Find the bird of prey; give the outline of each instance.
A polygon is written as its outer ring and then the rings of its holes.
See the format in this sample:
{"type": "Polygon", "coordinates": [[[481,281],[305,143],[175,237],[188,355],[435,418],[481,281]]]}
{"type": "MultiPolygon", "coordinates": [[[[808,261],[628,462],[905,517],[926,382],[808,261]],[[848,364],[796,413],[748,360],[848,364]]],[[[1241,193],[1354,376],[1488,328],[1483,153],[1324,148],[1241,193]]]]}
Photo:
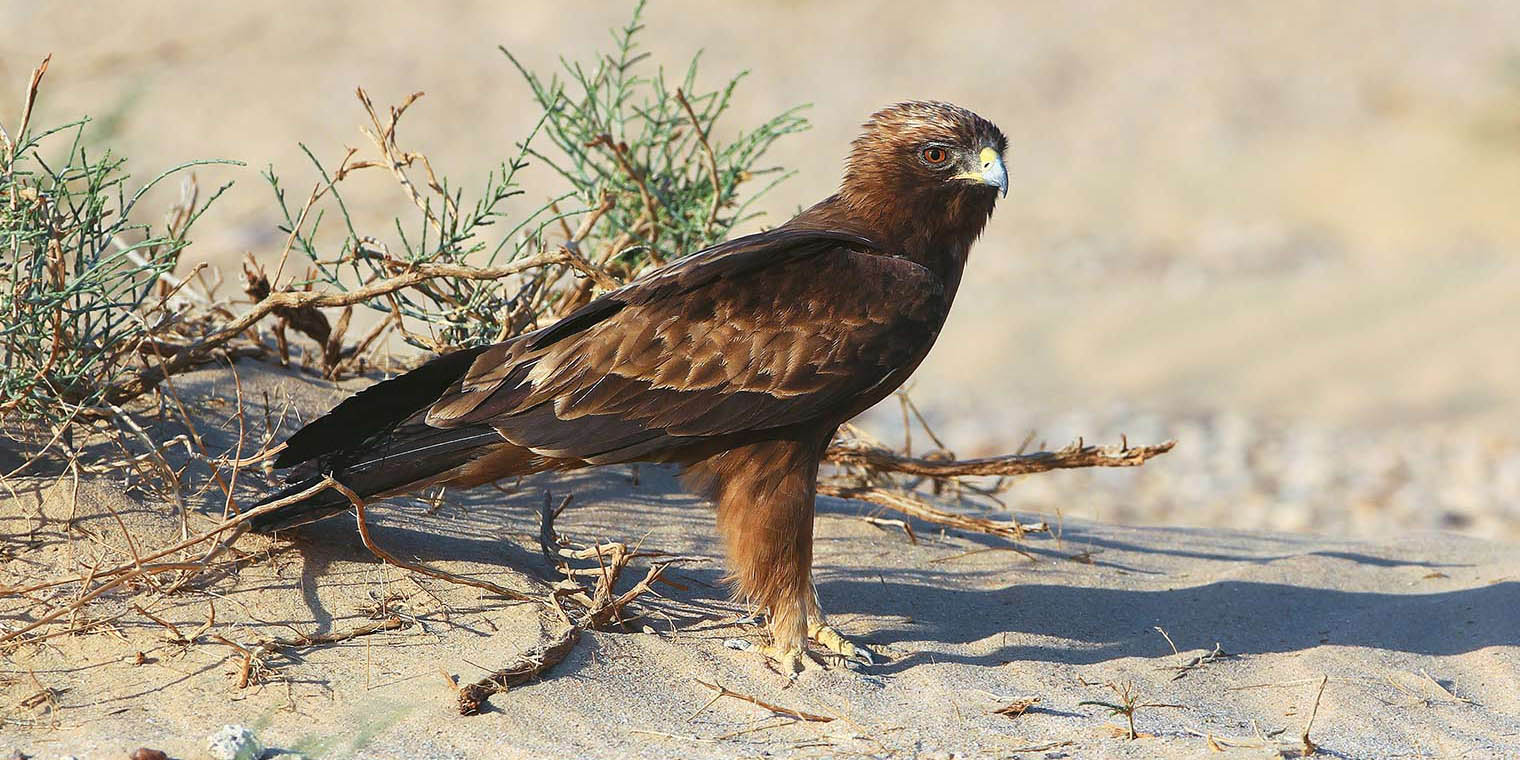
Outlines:
{"type": "MultiPolygon", "coordinates": [[[[1004,156],[1008,140],[992,123],[954,104],[914,101],[893,105],[871,115],[848,155],[839,191],[774,229],[733,239],[663,266],[590,302],[553,324],[500,343],[453,352],[359,392],[290,437],[274,466],[293,469],[283,490],[263,503],[307,490],[328,475],[363,496],[389,496],[431,486],[469,487],[530,473],[639,461],[675,463],[689,488],[714,500],[735,595],[765,612],[771,641],[755,647],[793,671],[810,640],[842,656],[869,662],[869,653],[826,625],[811,578],[815,485],[820,460],[837,427],[894,392],[919,365],[938,336],[961,280],[968,253],[1008,185],[1004,156]]],[[[269,533],[349,509],[347,497],[331,489],[255,518],[253,529],[269,533]]]]}

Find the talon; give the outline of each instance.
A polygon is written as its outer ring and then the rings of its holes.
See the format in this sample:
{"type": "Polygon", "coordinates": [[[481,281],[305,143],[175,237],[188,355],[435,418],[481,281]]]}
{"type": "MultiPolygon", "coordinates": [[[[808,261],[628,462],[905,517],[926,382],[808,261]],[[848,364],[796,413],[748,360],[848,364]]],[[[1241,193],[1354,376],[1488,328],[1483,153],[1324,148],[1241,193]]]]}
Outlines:
{"type": "Polygon", "coordinates": [[[785,675],[793,676],[818,664],[806,650],[795,647],[784,648],[770,644],[760,644],[750,640],[741,638],[732,638],[723,640],[724,647],[738,651],[753,652],[764,656],[785,675]]]}
{"type": "Polygon", "coordinates": [[[820,646],[832,653],[840,656],[845,659],[867,665],[875,665],[875,659],[870,651],[863,646],[857,645],[844,636],[831,626],[824,624],[814,623],[809,626],[809,637],[820,646]]]}

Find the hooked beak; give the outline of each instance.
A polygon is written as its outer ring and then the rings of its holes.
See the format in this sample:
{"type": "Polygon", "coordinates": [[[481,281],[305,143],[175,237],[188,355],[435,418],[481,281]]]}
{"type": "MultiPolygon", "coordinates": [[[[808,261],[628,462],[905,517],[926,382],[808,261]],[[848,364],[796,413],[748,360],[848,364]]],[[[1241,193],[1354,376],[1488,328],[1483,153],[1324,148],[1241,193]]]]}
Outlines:
{"type": "Polygon", "coordinates": [[[1006,197],[1008,189],[1008,179],[1006,167],[1002,158],[997,151],[992,148],[988,147],[982,149],[978,157],[981,165],[979,171],[969,171],[959,175],[955,178],[977,181],[989,186],[997,188],[1002,196],[1006,197]]]}

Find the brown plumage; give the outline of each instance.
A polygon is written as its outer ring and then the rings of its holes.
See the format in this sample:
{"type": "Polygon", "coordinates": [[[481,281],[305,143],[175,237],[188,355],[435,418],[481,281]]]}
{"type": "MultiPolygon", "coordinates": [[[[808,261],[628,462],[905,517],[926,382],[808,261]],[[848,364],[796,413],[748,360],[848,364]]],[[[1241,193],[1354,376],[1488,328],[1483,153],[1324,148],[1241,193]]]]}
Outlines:
{"type": "MultiPolygon", "coordinates": [[[[691,488],[714,499],[737,593],[767,611],[777,657],[794,661],[810,631],[838,651],[860,653],[823,625],[810,578],[814,494],[819,458],[837,427],[897,389],[925,357],[945,320],[969,252],[1006,184],[1003,135],[989,122],[964,109],[941,103],[909,102],[874,113],[853,145],[840,190],[776,229],[731,240],[659,268],[547,327],[498,344],[456,352],[358,393],[290,438],[275,466],[295,468],[280,496],[300,491],[328,473],[363,495],[389,495],[437,484],[465,487],[532,472],[636,461],[677,462],[691,488]]],[[[255,528],[267,531],[312,521],[347,508],[341,495],[328,491],[255,520],[255,528]]]]}

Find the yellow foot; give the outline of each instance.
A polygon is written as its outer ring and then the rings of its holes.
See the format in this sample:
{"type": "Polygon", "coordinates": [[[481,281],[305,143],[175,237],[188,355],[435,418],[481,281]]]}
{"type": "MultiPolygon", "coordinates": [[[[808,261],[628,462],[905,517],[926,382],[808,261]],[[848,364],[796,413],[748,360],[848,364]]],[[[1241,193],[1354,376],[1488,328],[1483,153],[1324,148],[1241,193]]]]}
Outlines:
{"type": "MultiPolygon", "coordinates": [[[[741,638],[724,640],[725,647],[740,651],[754,652],[765,656],[785,674],[794,674],[822,664],[807,650],[796,646],[784,647],[774,644],[763,644],[741,638]]],[[[866,665],[876,665],[875,656],[865,647],[852,642],[829,625],[810,624],[808,638],[829,653],[851,662],[866,665]]]]}
{"type": "Polygon", "coordinates": [[[766,657],[784,674],[791,676],[820,665],[809,652],[799,647],[783,647],[773,644],[760,644],[744,638],[734,638],[723,641],[725,646],[734,650],[758,653],[766,657]]]}
{"type": "Polygon", "coordinates": [[[871,652],[863,646],[858,646],[845,637],[832,627],[826,624],[812,623],[809,627],[809,638],[826,650],[847,660],[867,665],[875,665],[875,660],[871,652]]]}

